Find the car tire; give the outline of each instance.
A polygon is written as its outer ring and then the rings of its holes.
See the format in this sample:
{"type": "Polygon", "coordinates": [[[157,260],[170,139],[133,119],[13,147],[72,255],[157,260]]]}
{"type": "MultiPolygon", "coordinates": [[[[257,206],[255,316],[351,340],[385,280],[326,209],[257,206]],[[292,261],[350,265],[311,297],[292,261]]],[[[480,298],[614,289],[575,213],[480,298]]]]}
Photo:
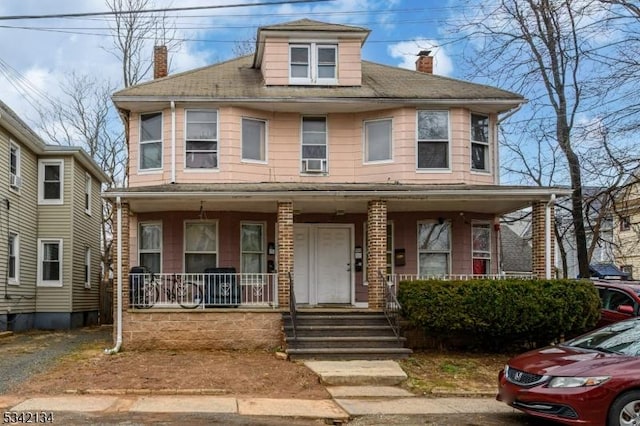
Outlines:
{"type": "Polygon", "coordinates": [[[610,426],[618,426],[628,424],[632,424],[631,422],[635,419],[640,425],[640,391],[631,391],[621,395],[615,400],[611,406],[608,414],[607,425],[610,426]],[[629,413],[633,413],[635,417],[629,417],[629,413]]]}

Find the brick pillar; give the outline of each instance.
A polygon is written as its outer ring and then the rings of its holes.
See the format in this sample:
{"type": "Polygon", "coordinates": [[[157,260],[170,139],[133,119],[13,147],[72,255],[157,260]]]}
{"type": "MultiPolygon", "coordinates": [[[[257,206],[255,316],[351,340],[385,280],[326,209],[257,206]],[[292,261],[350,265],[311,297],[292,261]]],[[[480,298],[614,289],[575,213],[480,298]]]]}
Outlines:
{"type": "Polygon", "coordinates": [[[294,250],[293,243],[294,239],[293,230],[293,202],[279,202],[277,214],[278,232],[277,238],[278,246],[278,252],[277,256],[278,264],[278,299],[279,307],[284,308],[289,308],[289,273],[293,274],[294,258],[294,250]]]}
{"type": "MultiPolygon", "coordinates": [[[[112,202],[114,218],[113,240],[111,248],[111,253],[113,274],[114,278],[113,282],[113,310],[114,326],[117,319],[117,282],[118,278],[117,273],[118,264],[122,263],[122,296],[123,312],[127,310],[129,305],[129,240],[130,218],[129,220],[130,211],[128,203],[121,202],[122,216],[122,259],[118,259],[117,216],[117,204],[112,202]]],[[[116,327],[114,327],[113,330],[115,340],[116,327]]]]}
{"type": "MultiPolygon", "coordinates": [[[[532,204],[532,273],[538,278],[546,278],[546,251],[545,226],[546,202],[536,202],[532,204]]],[[[549,229],[550,237],[550,247],[551,277],[554,278],[555,258],[555,247],[554,220],[554,209],[551,205],[550,212],[550,225],[549,229]]]]}
{"type": "Polygon", "coordinates": [[[370,309],[382,309],[384,305],[384,286],[387,283],[380,277],[379,272],[386,273],[386,262],[387,235],[386,231],[387,225],[387,205],[385,201],[379,200],[374,200],[368,202],[367,237],[367,271],[368,293],[368,305],[370,309]]]}

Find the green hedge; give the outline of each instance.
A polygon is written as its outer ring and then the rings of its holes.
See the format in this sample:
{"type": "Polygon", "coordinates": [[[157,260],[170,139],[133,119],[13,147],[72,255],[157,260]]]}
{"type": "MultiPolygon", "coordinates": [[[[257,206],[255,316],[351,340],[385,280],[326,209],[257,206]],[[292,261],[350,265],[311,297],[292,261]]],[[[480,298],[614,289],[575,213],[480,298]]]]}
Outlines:
{"type": "Polygon", "coordinates": [[[465,342],[465,346],[493,350],[512,348],[516,345],[525,345],[529,346],[544,345],[563,336],[573,336],[593,328],[600,315],[600,301],[594,285],[589,280],[530,280],[518,279],[488,280],[478,279],[463,281],[453,281],[433,280],[400,282],[398,290],[398,299],[402,307],[404,318],[413,326],[423,330],[427,336],[437,339],[441,345],[447,346],[454,342],[465,342]]]}

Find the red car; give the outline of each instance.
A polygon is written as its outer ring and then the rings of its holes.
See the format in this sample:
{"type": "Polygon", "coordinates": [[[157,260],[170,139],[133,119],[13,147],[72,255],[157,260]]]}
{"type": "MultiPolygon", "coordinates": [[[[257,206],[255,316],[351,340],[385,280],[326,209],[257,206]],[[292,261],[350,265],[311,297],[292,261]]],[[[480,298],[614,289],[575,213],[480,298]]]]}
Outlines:
{"type": "Polygon", "coordinates": [[[562,344],[528,352],[511,359],[499,375],[499,388],[497,399],[529,414],[569,425],[588,425],[601,426],[640,425],[640,318],[635,318],[598,329],[562,344]]]}
{"type": "Polygon", "coordinates": [[[594,284],[598,291],[601,301],[601,317],[598,326],[602,326],[637,316],[640,316],[640,283],[636,281],[632,282],[624,282],[596,281],[594,284]]]}

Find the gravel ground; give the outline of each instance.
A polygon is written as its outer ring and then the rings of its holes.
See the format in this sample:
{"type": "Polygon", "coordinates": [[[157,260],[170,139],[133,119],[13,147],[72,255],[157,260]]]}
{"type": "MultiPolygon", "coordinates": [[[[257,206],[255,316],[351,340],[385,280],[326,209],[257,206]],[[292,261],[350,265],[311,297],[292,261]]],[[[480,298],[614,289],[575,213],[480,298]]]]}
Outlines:
{"type": "Polygon", "coordinates": [[[22,333],[18,333],[8,337],[0,338],[0,394],[5,394],[15,388],[35,374],[43,372],[59,358],[69,354],[85,344],[92,344],[98,342],[104,342],[104,348],[112,347],[111,327],[93,327],[61,331],[33,331],[22,333]]]}

